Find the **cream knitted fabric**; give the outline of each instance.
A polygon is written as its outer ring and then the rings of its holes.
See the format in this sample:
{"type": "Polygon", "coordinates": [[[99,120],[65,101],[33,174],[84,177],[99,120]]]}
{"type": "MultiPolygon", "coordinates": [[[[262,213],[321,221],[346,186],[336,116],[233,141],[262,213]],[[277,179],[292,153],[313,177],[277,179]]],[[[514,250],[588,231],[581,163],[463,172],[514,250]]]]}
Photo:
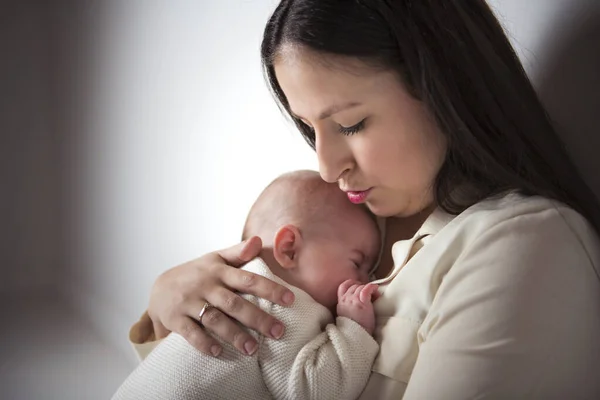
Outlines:
{"type": "Polygon", "coordinates": [[[196,350],[182,337],[176,334],[169,335],[131,374],[114,395],[113,400],[133,400],[254,399],[258,400],[271,399],[354,399],[359,396],[371,373],[371,367],[378,351],[378,344],[359,324],[347,318],[339,317],[333,325],[331,313],[302,290],[286,283],[271,272],[262,260],[257,258],[242,268],[264,276],[290,288],[296,294],[293,307],[286,308],[249,295],[243,296],[283,322],[287,328],[283,338],[275,340],[250,332],[259,342],[259,350],[253,357],[245,356],[229,345],[223,343],[223,352],[219,358],[209,357],[196,350]]]}

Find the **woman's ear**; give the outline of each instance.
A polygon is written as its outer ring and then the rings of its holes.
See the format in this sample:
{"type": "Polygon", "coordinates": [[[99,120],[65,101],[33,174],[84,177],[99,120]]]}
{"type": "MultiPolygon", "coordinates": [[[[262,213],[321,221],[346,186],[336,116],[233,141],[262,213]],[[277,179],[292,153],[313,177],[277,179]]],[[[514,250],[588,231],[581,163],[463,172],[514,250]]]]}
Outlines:
{"type": "Polygon", "coordinates": [[[284,269],[291,269],[295,267],[297,263],[297,254],[301,244],[302,240],[300,232],[296,226],[288,224],[279,229],[276,234],[274,240],[274,247],[273,252],[276,260],[284,269]]]}

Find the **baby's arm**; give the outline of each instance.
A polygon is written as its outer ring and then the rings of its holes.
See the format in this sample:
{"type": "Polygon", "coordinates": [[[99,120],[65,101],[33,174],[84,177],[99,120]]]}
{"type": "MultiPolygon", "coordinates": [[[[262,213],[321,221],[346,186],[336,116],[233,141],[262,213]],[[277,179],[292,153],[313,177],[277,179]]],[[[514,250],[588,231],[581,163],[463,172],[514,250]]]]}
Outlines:
{"type": "MultiPolygon", "coordinates": [[[[344,282],[338,291],[338,316],[335,324],[331,323],[306,344],[288,360],[275,360],[279,357],[284,358],[286,352],[272,352],[274,358],[268,362],[270,368],[263,364],[263,372],[267,386],[275,398],[290,399],[354,399],[360,395],[370,376],[372,364],[380,348],[371,335],[374,328],[374,312],[371,298],[376,289],[375,285],[361,285],[344,282]],[[291,369],[286,382],[281,382],[282,375],[275,372],[290,365],[291,369]]],[[[263,346],[273,342],[267,339],[263,346]]]]}
{"type": "Polygon", "coordinates": [[[173,333],[163,340],[131,374],[113,396],[112,400],[188,400],[245,399],[269,399],[269,392],[262,381],[262,377],[255,358],[243,355],[231,346],[223,343],[223,351],[219,358],[208,356],[195,349],[180,335],[173,333]]]}
{"type": "MultiPolygon", "coordinates": [[[[172,333],[159,344],[129,376],[114,395],[112,400],[196,400],[245,399],[260,400],[269,399],[269,392],[263,381],[257,358],[244,355],[229,344],[222,343],[223,351],[218,358],[208,356],[197,350],[180,335],[172,333]]],[[[245,299],[259,306],[258,301],[254,296],[244,295],[245,299]]],[[[258,339],[258,334],[249,330],[251,335],[258,339]]]]}

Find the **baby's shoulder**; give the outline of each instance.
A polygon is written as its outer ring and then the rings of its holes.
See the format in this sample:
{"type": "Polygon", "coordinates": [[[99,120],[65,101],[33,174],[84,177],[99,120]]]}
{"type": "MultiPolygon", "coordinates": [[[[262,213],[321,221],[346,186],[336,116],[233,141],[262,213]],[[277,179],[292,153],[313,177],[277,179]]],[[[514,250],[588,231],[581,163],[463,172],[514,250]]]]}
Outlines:
{"type": "Polygon", "coordinates": [[[287,326],[288,323],[293,324],[297,324],[301,320],[303,329],[312,330],[316,329],[320,331],[327,323],[333,321],[333,317],[327,308],[315,301],[312,297],[302,290],[284,281],[273,273],[262,259],[257,257],[243,266],[243,270],[263,276],[289,288],[295,294],[295,300],[291,307],[284,307],[261,298],[251,295],[242,295],[245,299],[251,302],[281,321],[287,326]]]}

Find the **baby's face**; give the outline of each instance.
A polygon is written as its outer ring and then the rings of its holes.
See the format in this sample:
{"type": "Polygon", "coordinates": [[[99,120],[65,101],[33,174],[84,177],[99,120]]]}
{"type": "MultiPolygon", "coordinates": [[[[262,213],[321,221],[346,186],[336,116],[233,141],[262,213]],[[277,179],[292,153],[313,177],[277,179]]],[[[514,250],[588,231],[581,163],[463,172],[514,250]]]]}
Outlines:
{"type": "Polygon", "coordinates": [[[376,224],[366,212],[358,206],[350,204],[344,195],[339,213],[330,217],[332,221],[326,221],[326,227],[319,232],[318,237],[305,237],[303,247],[298,257],[298,265],[301,281],[299,286],[313,297],[318,302],[331,309],[337,304],[337,290],[339,285],[347,279],[353,279],[365,284],[369,281],[368,274],[377,260],[380,248],[380,234],[376,224]]]}

